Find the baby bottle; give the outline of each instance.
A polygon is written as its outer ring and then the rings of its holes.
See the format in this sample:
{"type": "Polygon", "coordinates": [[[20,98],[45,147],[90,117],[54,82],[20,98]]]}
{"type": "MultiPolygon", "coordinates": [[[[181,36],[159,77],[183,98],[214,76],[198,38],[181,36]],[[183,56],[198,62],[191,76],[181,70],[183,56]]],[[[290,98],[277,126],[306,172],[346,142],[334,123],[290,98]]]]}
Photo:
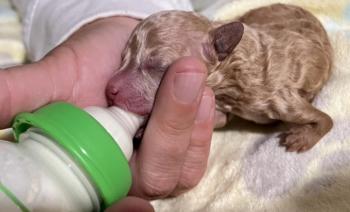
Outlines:
{"type": "Polygon", "coordinates": [[[89,107],[84,110],[63,102],[58,102],[46,106],[33,113],[21,113],[14,119],[13,130],[17,142],[0,141],[0,211],[75,211],[100,211],[127,195],[131,185],[131,174],[128,163],[133,151],[132,138],[143,121],[141,117],[116,107],[105,108],[95,107],[89,107]]]}

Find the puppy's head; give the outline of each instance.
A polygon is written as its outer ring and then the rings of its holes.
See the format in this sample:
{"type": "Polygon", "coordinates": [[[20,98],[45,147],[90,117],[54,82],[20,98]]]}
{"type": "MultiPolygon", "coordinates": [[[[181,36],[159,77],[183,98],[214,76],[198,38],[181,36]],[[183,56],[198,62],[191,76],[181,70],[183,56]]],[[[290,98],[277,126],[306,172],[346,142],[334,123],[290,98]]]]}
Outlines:
{"type": "Polygon", "coordinates": [[[155,95],[163,75],[170,65],[178,59],[184,56],[195,56],[201,59],[207,66],[210,73],[214,67],[229,56],[242,37],[243,31],[243,24],[236,22],[221,24],[213,23],[204,17],[192,12],[176,11],[164,11],[150,16],[144,20],[136,27],[131,36],[122,55],[122,63],[120,68],[116,73],[108,84],[106,93],[110,105],[115,105],[141,115],[148,115],[151,111],[153,104],[155,95]]]}

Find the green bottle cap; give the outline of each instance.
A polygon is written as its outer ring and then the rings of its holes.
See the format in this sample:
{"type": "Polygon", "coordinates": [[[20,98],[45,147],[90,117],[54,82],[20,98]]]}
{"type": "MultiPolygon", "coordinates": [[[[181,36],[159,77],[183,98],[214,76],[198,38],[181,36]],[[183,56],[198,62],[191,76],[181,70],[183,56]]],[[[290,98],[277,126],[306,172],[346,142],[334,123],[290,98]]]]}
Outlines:
{"type": "Polygon", "coordinates": [[[46,106],[32,113],[21,113],[15,119],[13,125],[14,133],[17,140],[21,134],[31,127],[39,128],[49,136],[62,147],[83,170],[87,173],[88,177],[97,189],[102,199],[101,208],[103,209],[109,206],[115,202],[126,196],[131,186],[131,173],[128,162],[120,148],[109,134],[93,117],[83,110],[76,107],[70,104],[62,102],[57,102],[46,106]]]}

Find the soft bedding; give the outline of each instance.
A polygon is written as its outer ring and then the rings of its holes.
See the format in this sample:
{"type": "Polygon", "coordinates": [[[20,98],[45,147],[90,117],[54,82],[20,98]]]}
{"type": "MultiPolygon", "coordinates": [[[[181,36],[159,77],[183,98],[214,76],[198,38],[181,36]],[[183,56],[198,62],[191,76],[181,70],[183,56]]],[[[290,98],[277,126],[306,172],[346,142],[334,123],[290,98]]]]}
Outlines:
{"type": "Polygon", "coordinates": [[[21,30],[21,26],[16,13],[11,7],[8,0],[0,0],[0,68],[8,67],[9,66],[18,64],[23,63],[25,53],[24,46],[22,42],[21,30]]]}
{"type": "Polygon", "coordinates": [[[333,75],[313,104],[334,118],[334,127],[328,135],[311,150],[301,154],[285,152],[285,149],[279,146],[278,127],[257,125],[236,118],[227,129],[214,132],[208,168],[205,176],[198,186],[191,191],[176,198],[152,202],[158,211],[224,211],[245,212],[272,211],[291,212],[350,211],[350,0],[237,0],[229,2],[217,9],[204,11],[206,15],[213,19],[229,19],[242,14],[250,9],[277,2],[295,4],[303,7],[311,11],[321,20],[328,32],[334,48],[334,62],[333,75]]]}
{"type": "MultiPolygon", "coordinates": [[[[157,211],[245,211],[279,211],[283,212],[324,211],[350,211],[350,57],[350,0],[345,0],[237,0],[233,1],[220,1],[225,2],[202,12],[213,19],[229,19],[244,13],[250,9],[277,2],[288,3],[299,5],[311,11],[320,19],[327,29],[334,48],[334,63],[333,74],[330,80],[313,103],[332,117],[334,121],[334,128],[322,141],[309,151],[301,154],[293,153],[287,153],[278,143],[279,128],[275,127],[258,125],[236,118],[227,128],[215,132],[212,141],[211,152],[207,171],[204,178],[196,188],[176,198],[154,201],[153,204],[157,211]]],[[[11,10],[7,1],[0,0],[0,67],[21,63],[24,58],[24,49],[21,40],[20,26],[16,14],[11,10]]],[[[8,136],[10,131],[0,131],[0,137],[8,136]]]]}

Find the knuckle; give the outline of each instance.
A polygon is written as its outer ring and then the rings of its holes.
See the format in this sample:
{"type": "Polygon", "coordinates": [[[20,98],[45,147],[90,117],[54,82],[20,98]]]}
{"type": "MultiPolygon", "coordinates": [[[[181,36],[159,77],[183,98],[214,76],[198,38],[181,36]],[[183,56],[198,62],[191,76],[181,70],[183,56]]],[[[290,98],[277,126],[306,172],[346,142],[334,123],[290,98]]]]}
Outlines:
{"type": "Polygon", "coordinates": [[[190,143],[191,137],[191,133],[192,131],[188,129],[179,129],[171,128],[164,126],[160,126],[156,131],[159,140],[162,140],[162,145],[159,145],[158,148],[163,150],[161,154],[168,154],[165,157],[170,159],[176,161],[183,157],[190,143]]]}
{"type": "Polygon", "coordinates": [[[174,193],[182,193],[184,192],[192,189],[198,185],[201,179],[201,176],[198,177],[198,176],[186,174],[182,176],[176,189],[174,193]]]}
{"type": "Polygon", "coordinates": [[[202,178],[204,174],[204,168],[202,169],[198,169],[198,166],[197,169],[193,170],[192,169],[190,170],[188,169],[183,172],[184,173],[180,179],[179,185],[180,184],[181,184],[183,188],[188,189],[194,188],[194,187],[198,185],[198,184],[202,178]]]}
{"type": "Polygon", "coordinates": [[[196,186],[197,186],[201,179],[201,177],[197,177],[191,176],[193,177],[187,178],[183,180],[181,186],[182,184],[183,189],[188,190],[189,190],[195,187],[196,186]]]}
{"type": "Polygon", "coordinates": [[[182,172],[181,176],[179,180],[179,184],[185,189],[190,189],[196,186],[200,181],[204,175],[207,165],[208,151],[202,148],[193,148],[193,145],[191,149],[191,150],[188,151],[188,155],[183,165],[182,172]]]}
{"type": "Polygon", "coordinates": [[[176,187],[177,181],[173,181],[166,178],[155,178],[152,176],[144,176],[143,180],[142,181],[141,186],[143,193],[143,195],[149,198],[153,199],[168,196],[174,189],[176,187]]]}
{"type": "Polygon", "coordinates": [[[159,132],[160,132],[169,136],[180,136],[184,134],[184,132],[191,131],[193,123],[187,122],[173,118],[174,119],[162,119],[157,123],[161,123],[158,126],[159,130],[158,128],[159,132]]]}

